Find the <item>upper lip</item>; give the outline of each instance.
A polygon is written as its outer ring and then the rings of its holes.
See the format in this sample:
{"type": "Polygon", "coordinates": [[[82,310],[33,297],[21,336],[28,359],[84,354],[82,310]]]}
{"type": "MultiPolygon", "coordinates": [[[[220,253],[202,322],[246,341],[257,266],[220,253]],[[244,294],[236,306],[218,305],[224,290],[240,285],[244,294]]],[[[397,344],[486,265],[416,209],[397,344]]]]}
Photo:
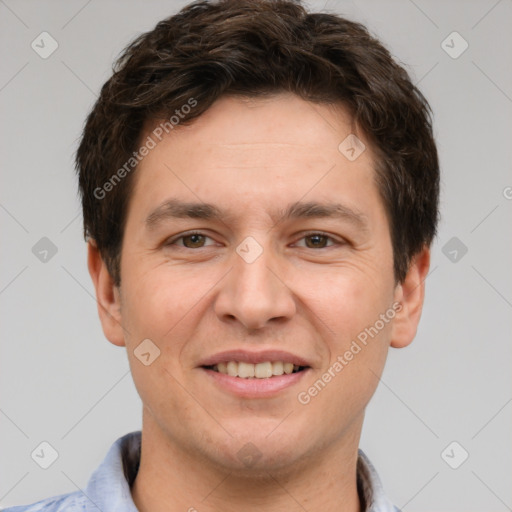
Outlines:
{"type": "Polygon", "coordinates": [[[299,366],[312,366],[306,359],[288,352],[277,350],[249,351],[240,349],[236,350],[236,349],[217,353],[201,361],[198,366],[212,366],[219,363],[232,361],[250,363],[255,364],[265,362],[274,362],[281,361],[285,363],[292,363],[299,366]]]}

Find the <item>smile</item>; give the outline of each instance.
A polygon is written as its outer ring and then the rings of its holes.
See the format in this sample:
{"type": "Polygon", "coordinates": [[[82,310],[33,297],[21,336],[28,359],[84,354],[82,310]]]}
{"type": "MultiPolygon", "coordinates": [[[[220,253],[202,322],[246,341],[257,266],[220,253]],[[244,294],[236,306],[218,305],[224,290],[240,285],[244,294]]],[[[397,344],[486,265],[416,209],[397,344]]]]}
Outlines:
{"type": "Polygon", "coordinates": [[[238,377],[244,379],[254,378],[259,379],[266,379],[279,376],[300,372],[308,367],[296,365],[290,362],[276,361],[272,362],[268,361],[255,364],[244,362],[228,361],[226,362],[220,362],[217,364],[204,367],[216,372],[233,377],[238,377]]]}

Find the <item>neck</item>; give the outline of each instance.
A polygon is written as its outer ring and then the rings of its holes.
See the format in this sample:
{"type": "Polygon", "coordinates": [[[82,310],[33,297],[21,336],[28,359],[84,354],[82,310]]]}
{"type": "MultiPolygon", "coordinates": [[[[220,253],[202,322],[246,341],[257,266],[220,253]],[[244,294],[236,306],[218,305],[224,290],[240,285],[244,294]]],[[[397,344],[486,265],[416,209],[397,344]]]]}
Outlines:
{"type": "Polygon", "coordinates": [[[294,463],[280,471],[260,472],[256,475],[244,474],[237,470],[219,467],[188,450],[184,450],[170,441],[160,429],[145,414],[142,431],[141,456],[139,470],[131,490],[134,503],[140,512],[193,512],[236,511],[255,512],[263,509],[269,512],[288,510],[292,511],[361,512],[356,479],[357,451],[360,431],[351,436],[345,435],[339,446],[328,446],[302,463],[294,463]]]}

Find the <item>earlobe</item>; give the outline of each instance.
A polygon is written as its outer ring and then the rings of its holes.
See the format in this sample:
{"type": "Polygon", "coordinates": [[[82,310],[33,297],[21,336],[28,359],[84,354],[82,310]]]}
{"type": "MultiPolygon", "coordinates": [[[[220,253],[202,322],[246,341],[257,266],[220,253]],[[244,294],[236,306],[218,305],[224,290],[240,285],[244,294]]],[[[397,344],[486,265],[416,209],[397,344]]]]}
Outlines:
{"type": "Polygon", "coordinates": [[[393,322],[392,332],[392,336],[390,345],[395,348],[402,348],[407,346],[414,340],[421,315],[424,300],[425,284],[425,280],[427,276],[430,264],[430,250],[426,247],[413,258],[406,276],[402,283],[397,286],[395,292],[395,301],[400,302],[402,308],[397,314],[393,322]]]}
{"type": "Polygon", "coordinates": [[[88,268],[95,288],[98,311],[104,334],[109,341],[115,345],[120,346],[124,346],[125,344],[121,313],[119,290],[115,285],[105,263],[102,258],[94,240],[88,240],[88,268]]]}

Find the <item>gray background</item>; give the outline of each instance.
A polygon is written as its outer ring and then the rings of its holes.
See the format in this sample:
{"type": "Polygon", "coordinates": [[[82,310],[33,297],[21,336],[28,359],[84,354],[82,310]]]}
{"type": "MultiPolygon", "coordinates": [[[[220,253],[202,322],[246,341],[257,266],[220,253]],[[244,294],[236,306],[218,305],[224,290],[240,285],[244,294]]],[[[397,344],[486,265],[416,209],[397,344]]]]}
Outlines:
{"type": "MultiPolygon", "coordinates": [[[[424,313],[416,340],[409,348],[391,351],[381,384],[368,409],[361,445],[377,468],[389,497],[405,511],[512,511],[511,484],[511,311],[512,307],[510,221],[512,202],[511,150],[512,144],[512,1],[345,1],[309,2],[316,9],[325,8],[364,22],[407,67],[432,104],[443,174],[441,227],[433,252],[424,313]],[[441,43],[455,30],[470,44],[457,59],[447,54],[441,43]],[[443,459],[441,452],[456,440],[470,456],[457,470],[445,463],[460,461],[460,447],[443,459]],[[453,236],[457,245],[442,249],[453,236]],[[462,256],[461,243],[469,250],[462,256]]],[[[116,437],[141,427],[141,403],[130,377],[126,353],[104,340],[97,315],[93,289],[86,267],[86,254],[81,232],[81,218],[73,166],[73,155],[83,122],[101,85],[109,76],[113,59],[129,41],[186,3],[179,1],[30,1],[0,0],[1,73],[0,77],[1,161],[0,218],[2,234],[0,276],[1,337],[0,394],[0,506],[19,504],[82,488],[116,437]],[[48,441],[60,454],[55,463],[44,471],[29,456],[42,441],[48,441]],[[49,32],[60,47],[44,60],[30,46],[43,30],[49,32]],[[42,237],[48,237],[58,250],[43,263],[31,250],[42,237]]],[[[452,53],[463,48],[461,39],[447,40],[452,53]]]]}

